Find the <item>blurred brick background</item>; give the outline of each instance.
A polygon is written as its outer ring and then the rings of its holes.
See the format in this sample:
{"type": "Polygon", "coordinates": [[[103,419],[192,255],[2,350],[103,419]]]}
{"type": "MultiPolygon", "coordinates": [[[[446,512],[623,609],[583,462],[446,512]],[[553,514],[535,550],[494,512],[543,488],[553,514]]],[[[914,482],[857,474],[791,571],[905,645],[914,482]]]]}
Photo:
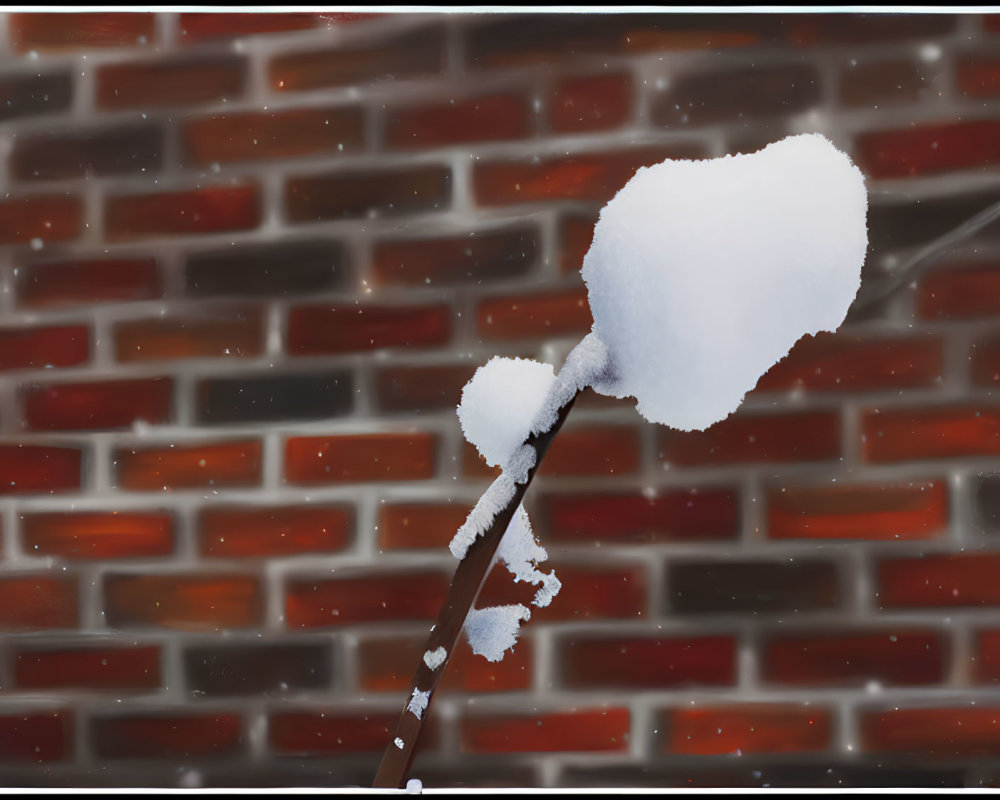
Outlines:
{"type": "MultiPolygon", "coordinates": [[[[871,246],[861,299],[901,279],[901,291],[855,312],[839,334],[804,341],[763,379],[737,415],[704,433],[681,434],[643,422],[628,402],[587,396],[577,405],[528,496],[534,526],[565,586],[550,608],[535,610],[517,649],[496,666],[462,649],[450,664],[412,774],[429,786],[994,786],[1000,777],[1000,403],[1000,224],[915,274],[898,277],[914,252],[1000,198],[1000,17],[973,15],[649,15],[0,13],[0,538],[0,782],[15,786],[368,786],[455,563],[445,545],[492,475],[462,438],[454,412],[462,384],[492,355],[531,356],[557,364],[591,324],[579,268],[599,208],[643,163],[752,151],[791,132],[821,131],[851,155],[869,178],[871,246]]],[[[499,573],[485,587],[483,602],[511,602],[526,595],[499,573]]]]}

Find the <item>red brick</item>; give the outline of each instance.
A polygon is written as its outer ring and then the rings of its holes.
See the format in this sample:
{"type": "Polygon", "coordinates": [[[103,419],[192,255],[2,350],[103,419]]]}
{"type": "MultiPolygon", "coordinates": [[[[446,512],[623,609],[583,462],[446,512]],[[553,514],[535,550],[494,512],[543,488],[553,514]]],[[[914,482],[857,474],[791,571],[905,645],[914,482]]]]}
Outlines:
{"type": "Polygon", "coordinates": [[[208,443],[182,446],[118,449],[114,455],[117,466],[117,486],[127,490],[163,490],[229,486],[251,486],[259,484],[261,476],[261,445],[259,441],[238,441],[225,443],[208,443]]]}
{"type": "Polygon", "coordinates": [[[631,76],[627,74],[600,75],[562,79],[554,88],[550,103],[549,118],[552,129],[558,132],[580,132],[612,129],[624,124],[630,117],[633,91],[631,76]]]}
{"type": "Polygon", "coordinates": [[[957,87],[960,92],[971,97],[980,98],[988,98],[1000,96],[1000,58],[986,52],[981,54],[960,58],[955,65],[955,78],[957,87]]]}
{"type": "Polygon", "coordinates": [[[350,509],[339,507],[282,507],[267,506],[239,508],[207,508],[201,510],[198,536],[200,555],[207,558],[255,557],[259,558],[287,556],[306,553],[325,553],[343,550],[350,543],[353,533],[353,519],[350,509]]]}
{"type": "Polygon", "coordinates": [[[970,350],[970,372],[973,383],[977,385],[992,386],[1000,382],[1000,337],[995,333],[974,342],[970,350]]]}
{"type": "Polygon", "coordinates": [[[539,609],[531,605],[538,587],[522,581],[515,583],[512,575],[501,562],[494,566],[483,586],[476,602],[477,608],[520,603],[530,607],[533,621],[548,622],[559,620],[608,619],[641,619],[649,614],[649,586],[645,568],[636,564],[610,564],[603,566],[592,566],[565,563],[558,560],[542,562],[539,566],[544,573],[554,571],[563,586],[549,606],[539,609]]]}
{"type": "Polygon", "coordinates": [[[381,286],[398,285],[415,286],[453,284],[478,284],[485,280],[500,280],[526,275],[534,266],[541,241],[541,231],[535,226],[520,226],[493,231],[475,232],[457,236],[383,241],[376,244],[372,258],[371,268],[376,284],[381,286]]]}
{"type": "Polygon", "coordinates": [[[179,37],[182,44],[194,44],[221,39],[241,38],[246,36],[303,30],[317,27],[320,21],[320,15],[303,13],[265,13],[260,11],[252,13],[218,13],[184,12],[179,15],[179,37]]]}
{"type": "Polygon", "coordinates": [[[157,646],[144,646],[107,644],[103,646],[73,646],[60,649],[39,649],[28,646],[19,648],[14,663],[15,682],[18,688],[42,690],[67,689],[128,690],[157,689],[161,688],[161,648],[157,646]]]}
{"type": "Polygon", "coordinates": [[[379,504],[378,545],[379,550],[404,549],[445,548],[461,526],[465,521],[472,506],[463,504],[405,503],[379,504]]]}
{"type": "MultiPolygon", "coordinates": [[[[442,690],[450,691],[487,692],[524,691],[531,689],[533,672],[533,648],[531,639],[522,635],[514,649],[506,651],[503,661],[491,662],[473,653],[464,635],[460,638],[439,685],[442,690]]],[[[360,687],[370,691],[406,691],[424,653],[425,637],[416,638],[383,638],[363,640],[358,647],[358,670],[360,687]]]]}
{"type": "Polygon", "coordinates": [[[106,575],[103,585],[107,623],[114,628],[157,627],[188,631],[214,631],[258,626],[262,623],[264,598],[257,578],[230,574],[218,575],[196,575],[171,574],[167,575],[106,575]]]}
{"type": "Polygon", "coordinates": [[[446,67],[445,36],[443,26],[433,25],[357,45],[343,44],[333,48],[286,54],[272,58],[269,68],[269,81],[272,89],[282,91],[310,90],[331,86],[361,86],[380,80],[398,80],[441,72],[446,67]]]}
{"type": "Polygon", "coordinates": [[[466,143],[497,141],[527,138],[532,132],[532,114],[525,97],[511,94],[492,94],[438,105],[391,108],[386,112],[384,139],[386,149],[422,149],[466,143]]]}
{"type": "Polygon", "coordinates": [[[348,482],[418,480],[433,477],[435,473],[436,437],[430,433],[350,435],[333,437],[291,437],[285,442],[286,481],[298,484],[318,484],[348,482]]]}
{"type": "Polygon", "coordinates": [[[591,542],[595,541],[632,542],[656,542],[680,540],[714,540],[735,538],[739,519],[738,498],[735,492],[727,489],[679,490],[663,491],[652,497],[635,494],[580,493],[548,494],[542,497],[540,519],[547,538],[554,542],[591,542]]]}
{"type": "Polygon", "coordinates": [[[100,110],[142,109],[172,106],[190,106],[220,100],[235,101],[242,97],[246,83],[247,60],[242,56],[226,55],[154,62],[133,62],[109,64],[97,68],[96,103],[100,110]]]}
{"type": "Polygon", "coordinates": [[[994,630],[984,630],[977,633],[975,639],[975,653],[972,666],[973,680],[978,683],[991,683],[1000,681],[1000,631],[994,630]]]}
{"type": "MultiPolygon", "coordinates": [[[[352,712],[320,711],[296,712],[292,711],[272,712],[268,722],[268,739],[271,750],[280,755],[329,756],[344,754],[379,753],[384,751],[398,718],[398,712],[358,711],[352,712]]],[[[436,748],[440,737],[437,726],[432,718],[422,731],[415,749],[416,753],[436,748]]]]}
{"type": "Polygon", "coordinates": [[[755,389],[756,393],[798,389],[821,392],[830,391],[848,391],[857,392],[887,389],[934,386],[943,375],[943,347],[940,338],[925,337],[913,340],[868,340],[860,336],[822,333],[814,337],[808,335],[794,345],[788,355],[768,370],[760,379],[755,389]]]}
{"type": "Polygon", "coordinates": [[[540,160],[495,161],[476,164],[473,175],[474,194],[477,204],[485,206],[558,200],[586,200],[605,203],[643,166],[650,166],[669,158],[692,158],[704,155],[702,148],[692,144],[654,147],[598,153],[584,153],[540,160]]]}
{"type": "Polygon", "coordinates": [[[319,153],[353,152],[364,148],[364,112],[359,106],[321,109],[298,109],[274,112],[251,112],[220,115],[185,121],[181,136],[184,162],[203,165],[222,163],[287,158],[319,153]]]}
{"type": "Polygon", "coordinates": [[[81,325],[68,326],[0,329],[0,370],[73,366],[87,361],[89,357],[89,327],[81,325]]]}
{"type": "Polygon", "coordinates": [[[47,242],[70,240],[78,236],[82,227],[82,203],[78,197],[66,194],[60,195],[32,196],[6,200],[0,203],[0,245],[22,244],[37,239],[47,242]]]}
{"type": "Polygon", "coordinates": [[[291,355],[320,355],[372,350],[390,347],[422,347],[445,344],[451,336],[450,309],[446,306],[406,307],[372,306],[342,306],[314,305],[291,308],[288,321],[288,348],[291,355]]]}
{"type": "Polygon", "coordinates": [[[906,60],[889,60],[845,67],[840,72],[840,102],[847,107],[871,107],[880,109],[888,105],[922,100],[929,92],[933,81],[933,72],[927,75],[917,62],[906,60]]]}
{"type": "Polygon", "coordinates": [[[791,412],[780,415],[747,415],[735,414],[703,431],[682,432],[670,428],[657,432],[661,459],[673,465],[688,466],[733,463],[811,461],[835,459],[840,455],[840,425],[838,411],[809,411],[805,412],[791,412]]]}
{"type": "Polygon", "coordinates": [[[944,480],[898,485],[876,486],[848,485],[770,489],[767,498],[767,533],[770,538],[892,540],[919,540],[938,537],[948,528],[948,489],[944,480]]]}
{"type": "Polygon", "coordinates": [[[1000,566],[1000,555],[986,552],[969,552],[959,554],[931,555],[915,558],[886,559],[880,562],[877,569],[878,597],[881,608],[968,607],[1000,605],[1000,582],[996,581],[997,570],[1000,566]]]}
{"type": "Polygon", "coordinates": [[[741,755],[824,751],[831,745],[832,719],[828,709],[776,704],[746,704],[730,707],[708,707],[680,708],[663,714],[662,725],[665,732],[660,738],[660,752],[681,755],[741,755]]]}
{"type": "Polygon", "coordinates": [[[762,673],[765,681],[776,684],[808,686],[862,686],[871,681],[892,685],[940,684],[944,678],[949,647],[937,632],[929,631],[900,631],[896,632],[803,634],[772,637],[764,646],[762,673]]]}
{"type": "Polygon", "coordinates": [[[24,494],[47,493],[77,490],[81,485],[81,450],[76,448],[54,447],[18,444],[0,445],[0,494],[24,494]]]}
{"type": "Polygon", "coordinates": [[[565,639],[559,649],[560,672],[565,686],[573,688],[666,688],[684,686],[732,686],[736,681],[735,644],[731,636],[709,636],[686,638],[653,638],[633,636],[629,637],[565,639]]]}
{"type": "Polygon", "coordinates": [[[21,538],[24,551],[30,555],[75,559],[141,558],[170,555],[174,548],[173,519],[168,512],[116,512],[53,512],[24,514],[21,519],[21,538]]]}
{"type": "Polygon", "coordinates": [[[60,711],[52,712],[34,712],[19,714],[10,714],[0,717],[0,762],[32,762],[41,763],[65,760],[71,757],[73,746],[73,718],[71,712],[60,711]]]}
{"type": "Polygon", "coordinates": [[[95,430],[128,428],[140,420],[153,424],[164,423],[170,421],[173,389],[172,379],[155,378],[39,386],[29,386],[24,397],[25,419],[30,430],[95,430]]]}
{"type": "Polygon", "coordinates": [[[1000,709],[988,706],[947,707],[902,709],[866,712],[860,716],[860,729],[863,751],[871,753],[903,753],[916,756],[939,758],[994,756],[1000,754],[1000,709]]]}
{"type": "Polygon", "coordinates": [[[20,266],[16,282],[18,301],[21,306],[36,307],[64,306],[86,303],[144,300],[161,297],[162,291],[155,259],[137,259],[84,260],[20,266]]]}
{"type": "Polygon", "coordinates": [[[99,757],[109,759],[159,759],[218,758],[236,755],[244,750],[241,716],[237,714],[207,714],[189,713],[133,715],[125,717],[98,718],[93,720],[90,735],[99,757]]]}
{"type": "Polygon", "coordinates": [[[387,218],[405,215],[439,211],[450,206],[452,194],[452,176],[450,167],[436,164],[414,164],[395,167],[345,170],[330,174],[313,174],[288,178],[285,185],[286,218],[292,223],[316,223],[324,220],[365,219],[387,218]]]}
{"type": "Polygon", "coordinates": [[[872,179],[895,178],[930,174],[986,166],[1000,160],[1000,121],[969,121],[968,122],[925,125],[917,128],[863,133],[857,137],[854,157],[864,173],[872,179]]]}
{"type": "Polygon", "coordinates": [[[219,307],[189,312],[182,316],[130,320],[117,323],[114,327],[116,357],[119,362],[135,362],[191,358],[242,357],[259,355],[263,351],[264,321],[260,309],[219,307]]]}
{"type": "Polygon", "coordinates": [[[640,442],[638,429],[630,426],[593,426],[586,428],[564,428],[554,440],[537,472],[541,476],[625,475],[637,472],[640,466],[640,442]]]}
{"type": "Polygon", "coordinates": [[[922,459],[991,456],[1000,455],[1000,413],[988,408],[960,406],[886,411],[877,409],[864,411],[861,420],[863,457],[867,462],[882,463],[922,459]]]}
{"type": "Polygon", "coordinates": [[[375,378],[379,409],[384,412],[446,410],[453,411],[460,402],[462,390],[475,373],[478,365],[466,363],[423,366],[394,366],[376,370],[375,378]]]}
{"type": "Polygon", "coordinates": [[[78,49],[124,47],[153,44],[155,37],[155,17],[153,13],[115,13],[111,12],[67,13],[10,13],[8,22],[12,45],[20,54],[30,50],[43,51],[54,51],[78,49]]]}
{"type": "Polygon", "coordinates": [[[596,216],[588,214],[565,215],[560,221],[559,232],[560,268],[563,273],[577,272],[582,268],[583,260],[592,243],[594,230],[597,220],[596,216]]]}
{"type": "Polygon", "coordinates": [[[1000,315],[1000,263],[957,267],[949,265],[941,269],[930,271],[920,281],[916,299],[916,312],[921,319],[972,319],[1000,315]]]}
{"type": "Polygon", "coordinates": [[[11,631],[28,631],[53,628],[75,628],[78,623],[78,609],[77,582],[75,578],[36,576],[6,577],[0,579],[0,629],[11,631]]]}
{"type": "Polygon", "coordinates": [[[1000,32],[1000,14],[983,14],[980,18],[984,30],[990,32],[1000,32]]]}
{"type": "Polygon", "coordinates": [[[491,298],[480,303],[477,312],[477,334],[484,338],[505,340],[559,336],[586,333],[593,324],[586,290],[574,289],[570,290],[491,298]]]}
{"type": "Polygon", "coordinates": [[[463,716],[460,723],[460,752],[465,753],[597,752],[626,752],[629,748],[630,711],[624,708],[609,708],[598,710],[575,710],[563,713],[533,714],[480,714],[463,716]]]}
{"type": "Polygon", "coordinates": [[[190,235],[254,229],[260,222],[260,201],[256,185],[208,187],[194,190],[143,195],[122,195],[109,197],[105,204],[106,235],[111,242],[172,235],[190,235]]]}
{"type": "Polygon", "coordinates": [[[443,572],[402,572],[372,574],[362,577],[323,578],[314,580],[303,578],[290,579],[287,585],[285,604],[285,623],[291,628],[309,628],[408,620],[433,620],[439,613],[449,585],[449,579],[443,572]]]}

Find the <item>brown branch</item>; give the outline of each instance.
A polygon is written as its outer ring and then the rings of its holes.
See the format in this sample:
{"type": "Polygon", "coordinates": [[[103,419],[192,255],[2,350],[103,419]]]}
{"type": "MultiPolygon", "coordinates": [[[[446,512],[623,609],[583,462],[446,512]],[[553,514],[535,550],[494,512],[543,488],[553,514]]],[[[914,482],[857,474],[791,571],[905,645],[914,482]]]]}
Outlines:
{"type": "Polygon", "coordinates": [[[387,746],[373,783],[373,788],[403,788],[424,721],[427,717],[436,687],[458,642],[466,618],[486,578],[500,542],[550,444],[561,427],[578,395],[578,390],[559,410],[556,421],[548,431],[529,437],[524,444],[533,446],[536,452],[535,466],[529,470],[525,482],[515,484],[514,496],[497,515],[487,530],[472,543],[457,568],[443,607],[427,641],[425,652],[433,652],[442,647],[445,652],[444,661],[432,669],[421,659],[406,699],[403,711],[387,746]],[[419,717],[407,709],[414,690],[429,693],[427,706],[419,717]]]}

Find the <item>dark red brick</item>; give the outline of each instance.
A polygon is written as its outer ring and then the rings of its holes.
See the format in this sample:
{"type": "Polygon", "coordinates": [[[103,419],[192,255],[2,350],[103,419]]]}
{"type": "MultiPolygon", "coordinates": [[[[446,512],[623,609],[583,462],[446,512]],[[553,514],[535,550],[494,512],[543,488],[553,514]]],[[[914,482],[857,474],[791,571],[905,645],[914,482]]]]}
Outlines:
{"type": "Polygon", "coordinates": [[[318,27],[321,15],[304,13],[263,13],[258,11],[253,13],[221,13],[183,12],[179,14],[180,41],[184,44],[195,44],[222,39],[242,38],[246,36],[297,31],[318,27]]]}
{"type": "Polygon", "coordinates": [[[148,713],[92,719],[90,735],[98,756],[103,759],[166,759],[219,758],[241,754],[245,747],[242,718],[237,714],[171,713],[148,713]]]}
{"type": "Polygon", "coordinates": [[[110,241],[119,241],[176,235],[190,235],[255,229],[260,221],[260,200],[257,187],[251,184],[244,185],[208,187],[194,190],[142,195],[121,195],[109,197],[105,203],[105,232],[110,241]]]}
{"type": "Polygon", "coordinates": [[[584,258],[592,243],[594,228],[598,218],[594,215],[588,214],[573,214],[562,217],[559,228],[560,268],[563,273],[569,273],[579,271],[582,266],[584,258]]]}
{"type": "Polygon", "coordinates": [[[628,149],[599,153],[585,153],[538,160],[496,161],[476,163],[473,175],[474,196],[478,205],[486,206],[558,200],[584,200],[606,203],[634,174],[638,168],[659,163],[668,158],[695,158],[705,154],[698,145],[689,144],[628,149]]]}
{"type": "Polygon", "coordinates": [[[117,486],[127,490],[151,491],[230,486],[253,486],[259,484],[261,476],[261,445],[259,441],[238,441],[232,442],[119,449],[115,451],[114,459],[117,466],[117,486]]]}
{"type": "Polygon", "coordinates": [[[943,376],[943,348],[941,339],[933,336],[907,340],[897,339],[872,340],[859,335],[821,333],[815,337],[807,335],[794,345],[788,355],[768,370],[759,380],[755,393],[799,389],[821,392],[832,391],[847,391],[856,392],[915,387],[933,387],[943,376]]]}
{"type": "Polygon", "coordinates": [[[2,444],[0,448],[0,495],[50,493],[76,490],[81,487],[82,451],[77,448],[14,444],[2,444]]]}
{"type": "Polygon", "coordinates": [[[760,703],[726,706],[679,708],[662,714],[660,752],[687,756],[732,755],[814,752],[826,750],[831,744],[833,725],[830,711],[825,708],[760,703]]]}
{"type": "Polygon", "coordinates": [[[463,716],[460,723],[461,753],[597,752],[626,752],[629,748],[630,715],[627,708],[607,708],[599,710],[575,710],[563,713],[523,714],[477,714],[463,716]]]}
{"type": "Polygon", "coordinates": [[[878,600],[881,608],[956,608],[1000,605],[1000,583],[996,579],[996,571],[1000,566],[1000,554],[968,551],[960,554],[928,555],[922,557],[887,559],[880,562],[877,567],[878,600]]]}
{"type": "Polygon", "coordinates": [[[21,538],[24,551],[30,555],[75,559],[96,559],[141,558],[170,555],[174,548],[173,518],[166,512],[74,512],[48,512],[23,514],[21,518],[21,538]]]}
{"type": "Polygon", "coordinates": [[[958,59],[955,68],[955,79],[958,90],[968,96],[978,98],[990,98],[1000,95],[1000,59],[988,51],[981,53],[962,57],[958,59]]]}
{"type": "Polygon", "coordinates": [[[130,125],[110,128],[77,130],[21,136],[17,138],[8,162],[11,176],[21,181],[44,180],[61,180],[94,176],[108,176],[126,174],[151,174],[159,171],[162,159],[164,135],[162,129],[155,125],[130,125]]]}
{"type": "Polygon", "coordinates": [[[107,623],[115,628],[156,627],[187,631],[215,631],[259,626],[263,620],[263,595],[257,578],[232,574],[216,575],[167,574],[163,575],[111,575],[103,577],[104,610],[107,623]]]}
{"type": "Polygon", "coordinates": [[[0,762],[31,762],[42,763],[66,760],[72,756],[73,744],[73,717],[71,712],[64,711],[36,712],[3,715],[0,719],[0,762]]]}
{"type": "MultiPolygon", "coordinates": [[[[319,756],[333,756],[343,754],[380,753],[384,751],[399,715],[394,712],[368,711],[361,709],[356,711],[288,711],[272,712],[268,720],[268,742],[272,751],[280,755],[319,756]]],[[[415,749],[415,753],[438,748],[440,733],[432,717],[423,730],[415,749]]]]}
{"type": "Polygon", "coordinates": [[[477,334],[486,339],[512,340],[526,338],[552,337],[573,334],[585,334],[593,323],[585,289],[573,289],[533,294],[495,297],[480,302],[477,311],[477,334]]]}
{"type": "Polygon", "coordinates": [[[668,428],[658,431],[659,458],[673,465],[684,466],[735,463],[815,461],[836,459],[840,454],[840,424],[838,411],[807,411],[763,415],[735,414],[703,431],[682,432],[668,428]]]}
{"type": "Polygon", "coordinates": [[[447,166],[431,165],[418,165],[406,167],[376,168],[288,178],[285,185],[285,203],[290,223],[308,223],[328,220],[388,217],[447,209],[451,202],[451,171],[447,166]]]}
{"type": "Polygon", "coordinates": [[[387,503],[379,505],[379,519],[377,531],[379,549],[416,549],[446,547],[465,520],[472,506],[463,504],[421,503],[387,503]]]}
{"type": "Polygon", "coordinates": [[[1000,264],[980,264],[976,265],[947,265],[942,268],[930,271],[921,278],[916,296],[916,312],[920,318],[929,320],[942,319],[965,320],[1000,315],[1000,264]]]}
{"type": "Polygon", "coordinates": [[[109,64],[98,67],[96,74],[96,101],[100,110],[142,109],[175,106],[191,106],[219,100],[235,101],[241,98],[245,90],[247,65],[246,58],[238,55],[216,55],[212,56],[144,62],[139,61],[109,64]]]}
{"type": "Polygon", "coordinates": [[[889,411],[876,409],[863,411],[861,419],[863,457],[867,462],[886,463],[921,459],[993,456],[1000,454],[1000,413],[988,408],[960,406],[893,410],[889,411]]]}
{"type": "Polygon", "coordinates": [[[973,383],[977,385],[992,386],[1000,382],[1000,336],[992,334],[973,342],[970,351],[970,372],[973,383]]]}
{"type": "Polygon", "coordinates": [[[11,41],[15,49],[22,54],[28,51],[59,51],[94,48],[135,47],[141,45],[152,45],[155,41],[155,18],[153,13],[78,12],[70,13],[11,13],[8,23],[11,41]]]}
{"type": "Polygon", "coordinates": [[[594,426],[584,428],[576,426],[562,429],[554,440],[544,460],[538,469],[538,476],[626,475],[636,473],[640,467],[640,438],[638,429],[631,426],[594,426]]]}
{"type": "Polygon", "coordinates": [[[774,684],[805,686],[862,686],[872,681],[895,686],[914,686],[941,683],[944,679],[950,647],[938,632],[930,631],[852,632],[843,633],[825,632],[775,636],[764,644],[762,659],[762,674],[765,681],[774,684]]]}
{"type": "Polygon", "coordinates": [[[988,166],[1000,160],[1000,122],[986,120],[954,123],[930,124],[912,128],[862,133],[856,139],[854,156],[859,166],[868,177],[877,179],[915,176],[988,166]]]}
{"type": "Polygon", "coordinates": [[[387,433],[350,435],[334,437],[291,437],[286,441],[285,456],[286,481],[298,484],[319,484],[345,482],[417,480],[433,477],[435,472],[436,436],[428,433],[398,434],[387,433]]]}
{"type": "Polygon", "coordinates": [[[334,107],[325,109],[299,109],[275,111],[235,113],[188,120],[183,124],[181,136],[184,163],[206,165],[217,163],[281,159],[314,154],[358,151],[364,149],[364,111],[359,107],[334,107]]]}
{"type": "Polygon", "coordinates": [[[354,577],[321,578],[313,580],[305,578],[292,578],[287,581],[285,603],[285,620],[289,628],[310,628],[407,620],[433,620],[439,612],[448,588],[449,578],[439,571],[397,572],[354,577]]]}
{"type": "Polygon", "coordinates": [[[87,361],[89,357],[89,327],[81,325],[53,327],[13,328],[0,329],[0,370],[73,366],[87,361]]]}
{"type": "Polygon", "coordinates": [[[714,540],[735,538],[738,529],[739,513],[737,494],[729,489],[677,490],[662,491],[651,497],[635,494],[582,493],[548,494],[542,496],[540,519],[547,538],[555,542],[591,542],[595,541],[638,542],[656,542],[680,540],[714,540]]]}
{"type": "Polygon", "coordinates": [[[736,681],[735,644],[731,636],[708,636],[688,638],[655,638],[630,636],[610,638],[584,638],[564,640],[559,648],[559,669],[564,685],[570,688],[669,688],[683,686],[731,686],[736,681]]]}
{"type": "Polygon", "coordinates": [[[101,430],[129,428],[139,420],[154,424],[167,423],[171,417],[173,385],[170,379],[154,378],[40,386],[34,385],[27,388],[24,399],[24,418],[30,430],[101,430]]]}
{"type": "Polygon", "coordinates": [[[973,680],[978,683],[994,683],[1000,680],[1000,631],[994,630],[984,630],[976,633],[975,638],[972,672],[973,680]]]}
{"type": "Polygon", "coordinates": [[[122,321],[115,324],[113,329],[116,357],[119,362],[136,362],[194,358],[246,357],[258,355],[263,351],[264,327],[263,314],[259,308],[220,306],[189,311],[182,316],[160,317],[122,321]]]}
{"type": "Polygon", "coordinates": [[[155,645],[143,646],[102,643],[102,646],[70,646],[57,649],[26,646],[18,648],[14,664],[15,684],[22,689],[49,690],[69,689],[86,690],[152,690],[161,688],[161,648],[155,645]]]}
{"type": "Polygon", "coordinates": [[[559,132],[580,132],[612,129],[623,125],[631,115],[633,89],[631,76],[627,74],[599,75],[565,78],[555,85],[550,99],[549,120],[552,130],[559,132]]]}
{"type": "Polygon", "coordinates": [[[948,527],[948,490],[945,480],[881,486],[843,485],[815,487],[771,488],[767,496],[767,534],[772,538],[892,540],[919,540],[940,536],[948,527]]]}
{"type": "Polygon", "coordinates": [[[462,390],[475,373],[477,365],[465,363],[422,366],[396,366],[377,369],[375,375],[376,393],[380,410],[384,412],[412,412],[454,410],[460,402],[462,390]]]}
{"type": "Polygon", "coordinates": [[[376,284],[382,286],[401,285],[408,286],[474,284],[523,276],[534,268],[541,243],[541,231],[535,226],[519,226],[511,228],[440,238],[400,239],[376,242],[371,264],[372,274],[376,284]]]}
{"type": "Polygon", "coordinates": [[[391,108],[386,112],[384,139],[386,149],[425,149],[464,143],[485,142],[520,139],[530,136],[532,129],[532,112],[525,97],[512,94],[492,94],[438,105],[391,108]]]}
{"type": "Polygon", "coordinates": [[[77,579],[68,577],[37,576],[11,576],[0,579],[0,629],[8,631],[27,631],[56,628],[76,628],[79,622],[77,579]]]}
{"type": "Polygon", "coordinates": [[[0,245],[23,244],[38,238],[44,242],[62,241],[76,238],[82,230],[82,204],[79,197],[68,194],[58,195],[39,195],[6,200],[0,203],[0,245]]]}
{"type": "Polygon", "coordinates": [[[288,323],[288,349],[292,356],[334,354],[404,346],[418,347],[444,344],[449,340],[451,332],[451,312],[447,306],[394,306],[310,305],[290,309],[288,323]]]}
{"type": "Polygon", "coordinates": [[[896,753],[929,758],[945,758],[991,756],[1000,755],[1000,710],[990,705],[957,706],[869,711],[860,716],[861,743],[863,751],[869,753],[896,753]]]}
{"type": "Polygon", "coordinates": [[[31,307],[50,307],[102,302],[135,301],[157,298],[163,295],[155,259],[143,259],[83,260],[19,266],[16,284],[19,305],[31,307]]]}
{"type": "Polygon", "coordinates": [[[359,86],[382,80],[399,80],[442,72],[446,65],[446,44],[443,26],[433,25],[393,36],[389,36],[355,45],[343,44],[335,48],[292,53],[275,57],[270,62],[268,76],[272,89],[283,91],[307,90],[333,86],[359,86]]]}
{"type": "Polygon", "coordinates": [[[342,550],[350,543],[353,535],[353,515],[347,507],[332,507],[294,506],[284,507],[264,506],[237,508],[206,508],[201,510],[199,517],[199,550],[203,558],[253,557],[258,558],[289,556],[297,554],[334,552],[342,550]]]}

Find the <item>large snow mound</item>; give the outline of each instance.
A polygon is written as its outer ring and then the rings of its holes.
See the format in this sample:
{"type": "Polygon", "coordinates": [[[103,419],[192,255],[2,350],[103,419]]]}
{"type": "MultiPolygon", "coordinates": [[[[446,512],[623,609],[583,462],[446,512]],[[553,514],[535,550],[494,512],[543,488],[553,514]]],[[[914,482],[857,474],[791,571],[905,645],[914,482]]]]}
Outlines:
{"type": "Polygon", "coordinates": [[[786,355],[800,336],[838,329],[860,286],[860,274],[867,247],[867,196],[862,173],[821,134],[804,134],[783,139],[755,153],[708,160],[671,160],[640,170],[602,210],[582,271],[594,320],[593,332],[607,346],[610,373],[594,383],[594,390],[617,397],[636,396],[638,411],[648,420],[683,430],[704,429],[732,413],[766,370],[786,355]]]}

